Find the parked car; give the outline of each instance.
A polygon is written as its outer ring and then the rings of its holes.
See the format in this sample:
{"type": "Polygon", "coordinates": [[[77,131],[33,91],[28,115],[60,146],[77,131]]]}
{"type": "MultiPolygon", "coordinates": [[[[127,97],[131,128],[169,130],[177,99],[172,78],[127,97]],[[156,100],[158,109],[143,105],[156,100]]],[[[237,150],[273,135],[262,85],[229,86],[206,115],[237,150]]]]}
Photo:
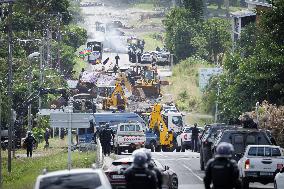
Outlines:
{"type": "Polygon", "coordinates": [[[274,181],[274,189],[280,189],[284,188],[284,168],[282,168],[276,175],[274,181]]]}
{"type": "MultiPolygon", "coordinates": [[[[181,134],[181,151],[184,152],[186,150],[191,149],[192,145],[191,139],[192,135],[192,132],[193,126],[187,127],[189,126],[185,127],[184,128],[181,134]]],[[[199,138],[203,130],[203,128],[199,127],[198,127],[200,135],[199,133],[199,138]]]]}
{"type": "Polygon", "coordinates": [[[235,152],[234,150],[233,158],[237,161],[241,160],[240,159],[244,154],[245,150],[248,145],[271,145],[270,139],[268,137],[265,131],[260,130],[256,129],[251,129],[239,127],[234,127],[236,128],[232,128],[225,130],[221,131],[219,135],[215,137],[215,141],[212,146],[212,151],[213,155],[215,154],[218,144],[222,142],[226,142],[231,143],[234,147],[235,152]]]}
{"type": "MultiPolygon", "coordinates": [[[[283,154],[279,146],[265,145],[248,145],[245,152],[244,156],[239,160],[238,165],[240,171],[240,175],[242,182],[243,189],[249,189],[249,182],[259,182],[263,184],[274,183],[274,178],[277,172],[283,169],[284,161],[283,154]]],[[[252,137],[250,140],[254,140],[252,137]]],[[[282,189],[284,185],[281,187],[282,189]]],[[[277,176],[280,177],[282,176],[277,176]]]]}
{"type": "Polygon", "coordinates": [[[64,189],[74,188],[95,189],[111,189],[111,186],[109,181],[105,174],[102,170],[98,169],[73,169],[71,170],[64,170],[47,173],[39,176],[37,178],[34,189],[53,189],[57,188],[64,189]]]}
{"type": "Polygon", "coordinates": [[[152,55],[147,53],[144,53],[141,58],[141,63],[152,63],[153,59],[152,60],[152,55]]]}
{"type": "Polygon", "coordinates": [[[227,125],[219,123],[213,123],[215,124],[210,124],[205,126],[204,129],[205,129],[201,135],[200,140],[200,148],[199,146],[200,152],[200,166],[201,170],[204,170],[205,166],[209,159],[211,159],[213,156],[211,149],[211,147],[214,141],[215,137],[217,137],[217,131],[220,130],[227,128],[231,128],[232,126],[227,125]]]}
{"type": "MultiPolygon", "coordinates": [[[[126,183],[124,175],[124,171],[131,165],[133,161],[133,157],[129,155],[129,157],[124,158],[113,161],[112,164],[107,171],[105,171],[106,174],[113,188],[114,189],[121,189],[126,188],[126,183]]],[[[153,158],[152,163],[162,172],[163,178],[163,183],[162,185],[163,189],[178,189],[178,178],[176,173],[171,169],[167,166],[162,164],[158,161],[154,159],[153,158]]]]}

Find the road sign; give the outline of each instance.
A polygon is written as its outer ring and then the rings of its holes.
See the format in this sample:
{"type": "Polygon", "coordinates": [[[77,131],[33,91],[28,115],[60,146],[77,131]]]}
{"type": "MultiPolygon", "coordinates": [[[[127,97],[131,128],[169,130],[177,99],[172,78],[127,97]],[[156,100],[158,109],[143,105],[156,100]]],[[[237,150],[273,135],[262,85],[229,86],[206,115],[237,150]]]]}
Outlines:
{"type": "Polygon", "coordinates": [[[208,84],[212,76],[214,76],[222,74],[223,71],[222,68],[203,68],[199,69],[199,87],[202,92],[208,84]]]}
{"type": "Polygon", "coordinates": [[[50,115],[50,119],[51,127],[65,128],[69,128],[71,125],[71,128],[89,128],[90,126],[90,121],[89,123],[90,118],[90,114],[82,113],[51,113],[50,115]]]}

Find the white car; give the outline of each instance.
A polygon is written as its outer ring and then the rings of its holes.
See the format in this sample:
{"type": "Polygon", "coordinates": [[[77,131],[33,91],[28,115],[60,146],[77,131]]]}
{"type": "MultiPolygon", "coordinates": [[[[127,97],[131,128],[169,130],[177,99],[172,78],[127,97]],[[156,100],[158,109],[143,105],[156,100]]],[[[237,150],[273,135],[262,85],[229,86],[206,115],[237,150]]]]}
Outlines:
{"type": "Polygon", "coordinates": [[[141,62],[144,63],[151,63],[153,59],[152,60],[152,55],[147,53],[144,53],[141,58],[141,62]]]}
{"type": "MultiPolygon", "coordinates": [[[[249,188],[249,182],[259,182],[263,184],[273,183],[275,174],[281,169],[283,168],[284,162],[283,154],[281,149],[279,146],[267,145],[248,145],[245,152],[244,156],[239,160],[238,165],[240,171],[240,175],[242,182],[243,189],[249,188]]],[[[255,137],[251,137],[246,139],[251,141],[252,143],[255,137]]]]}
{"type": "Polygon", "coordinates": [[[38,176],[35,185],[34,189],[65,189],[74,188],[95,189],[111,189],[111,186],[109,181],[107,177],[104,172],[100,169],[95,169],[88,168],[84,169],[80,169],[64,170],[47,173],[43,175],[38,176]]]}

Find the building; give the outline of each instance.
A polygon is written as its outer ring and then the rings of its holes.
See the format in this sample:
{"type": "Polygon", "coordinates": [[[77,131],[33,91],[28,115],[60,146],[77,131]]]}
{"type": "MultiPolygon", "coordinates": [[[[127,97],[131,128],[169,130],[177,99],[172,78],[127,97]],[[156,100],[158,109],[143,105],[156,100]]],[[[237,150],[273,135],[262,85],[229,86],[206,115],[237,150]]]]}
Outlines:
{"type": "Polygon", "coordinates": [[[273,6],[270,4],[265,0],[246,0],[245,2],[247,3],[248,7],[246,10],[239,11],[231,13],[230,15],[232,19],[232,38],[234,43],[239,39],[241,34],[242,28],[251,23],[252,23],[256,22],[257,18],[257,12],[262,9],[272,8],[271,7],[273,6]]]}

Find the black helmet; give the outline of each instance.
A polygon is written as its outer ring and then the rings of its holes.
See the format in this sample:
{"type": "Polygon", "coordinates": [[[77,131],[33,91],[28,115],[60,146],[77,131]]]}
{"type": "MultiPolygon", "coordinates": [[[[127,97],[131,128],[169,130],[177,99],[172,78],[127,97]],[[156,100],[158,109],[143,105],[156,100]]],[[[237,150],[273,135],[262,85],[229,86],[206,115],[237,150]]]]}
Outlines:
{"type": "Polygon", "coordinates": [[[146,165],[147,161],[147,157],[145,153],[141,150],[138,151],[137,149],[137,153],[136,151],[134,154],[133,166],[137,168],[145,168],[147,164],[146,165]]]}
{"type": "Polygon", "coordinates": [[[109,125],[111,124],[107,123],[105,124],[106,128],[109,128],[111,126],[109,125]]]}
{"type": "Polygon", "coordinates": [[[137,153],[142,152],[146,154],[147,160],[146,160],[148,164],[150,162],[152,158],[151,151],[145,148],[141,148],[136,150],[135,150],[132,155],[135,156],[136,154],[137,153]]]}
{"type": "Polygon", "coordinates": [[[226,142],[222,142],[217,146],[216,153],[215,157],[224,157],[228,158],[232,157],[232,156],[234,152],[234,148],[232,144],[226,142]]]}

